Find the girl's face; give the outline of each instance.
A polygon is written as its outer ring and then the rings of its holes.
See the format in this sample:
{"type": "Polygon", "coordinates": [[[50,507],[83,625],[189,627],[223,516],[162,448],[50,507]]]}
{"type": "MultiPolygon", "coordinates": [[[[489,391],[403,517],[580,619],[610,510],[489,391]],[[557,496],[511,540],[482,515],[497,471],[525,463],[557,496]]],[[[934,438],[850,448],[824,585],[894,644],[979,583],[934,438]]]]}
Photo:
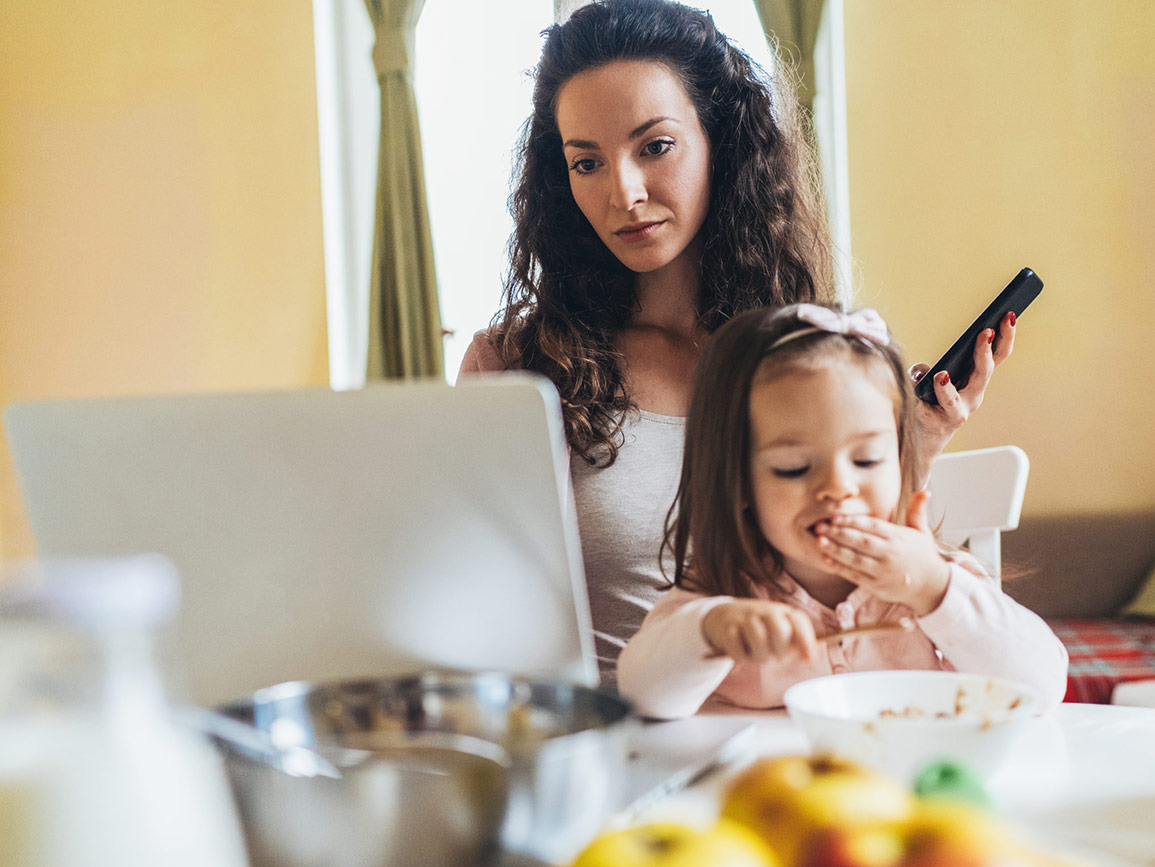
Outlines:
{"type": "Polygon", "coordinates": [[[637,273],[653,273],[685,255],[694,255],[692,244],[707,217],[710,191],[710,145],[694,106],[677,75],[661,63],[649,61],[618,61],[575,75],[558,91],[557,116],[574,199],[604,244],[627,267],[637,273]]]}
{"type": "Polygon", "coordinates": [[[901,481],[895,403],[885,369],[838,357],[814,367],[792,367],[768,377],[765,364],[755,376],[750,395],[750,479],[757,524],[766,541],[782,555],[786,572],[805,586],[828,575],[814,532],[816,524],[836,514],[867,515],[892,521],[900,497],[901,481]]]}

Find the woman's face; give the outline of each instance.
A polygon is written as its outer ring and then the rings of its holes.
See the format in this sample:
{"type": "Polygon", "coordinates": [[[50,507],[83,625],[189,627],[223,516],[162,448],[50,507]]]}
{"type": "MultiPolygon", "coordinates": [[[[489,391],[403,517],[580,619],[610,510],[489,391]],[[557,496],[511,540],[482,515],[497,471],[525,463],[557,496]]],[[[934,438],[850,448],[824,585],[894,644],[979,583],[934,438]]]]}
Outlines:
{"type": "Polygon", "coordinates": [[[710,144],[690,98],[677,75],[662,63],[647,61],[617,61],[576,75],[562,86],[557,99],[557,117],[574,200],[599,237],[624,265],[636,273],[652,273],[685,255],[697,255],[692,245],[707,216],[710,190],[710,144]]]}

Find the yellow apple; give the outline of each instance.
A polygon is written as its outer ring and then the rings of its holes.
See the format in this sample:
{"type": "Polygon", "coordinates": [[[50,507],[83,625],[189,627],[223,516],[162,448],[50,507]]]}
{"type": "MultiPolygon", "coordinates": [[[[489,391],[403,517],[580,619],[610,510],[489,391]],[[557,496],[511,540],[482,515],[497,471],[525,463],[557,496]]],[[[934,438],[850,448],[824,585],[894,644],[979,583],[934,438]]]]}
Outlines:
{"type": "Polygon", "coordinates": [[[749,830],[738,824],[722,820],[712,826],[701,829],[675,823],[653,823],[604,833],[591,842],[577,857],[570,867],[781,867],[780,863],[762,841],[749,830]]]}
{"type": "Polygon", "coordinates": [[[828,830],[879,829],[885,838],[885,829],[907,819],[913,807],[913,797],[907,788],[895,781],[875,773],[851,761],[828,755],[790,756],[759,760],[739,775],[726,790],[721,815],[750,827],[789,865],[805,864],[810,846],[820,841],[820,832],[828,830]]]}
{"type": "Polygon", "coordinates": [[[900,867],[1016,867],[1038,863],[1036,856],[1028,851],[1010,828],[991,812],[972,803],[944,798],[935,798],[919,802],[902,829],[906,853],[900,867]]]}

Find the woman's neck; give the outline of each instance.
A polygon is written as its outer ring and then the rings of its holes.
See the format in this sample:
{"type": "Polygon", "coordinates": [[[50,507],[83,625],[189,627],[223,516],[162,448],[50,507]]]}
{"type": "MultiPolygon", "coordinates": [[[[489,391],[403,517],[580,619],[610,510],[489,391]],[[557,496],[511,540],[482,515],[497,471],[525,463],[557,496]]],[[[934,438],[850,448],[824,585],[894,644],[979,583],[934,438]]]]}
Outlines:
{"type": "Polygon", "coordinates": [[[690,247],[675,259],[658,270],[638,274],[635,280],[635,293],[639,309],[630,320],[629,326],[643,328],[655,328],[680,335],[691,336],[695,332],[698,318],[697,307],[700,277],[700,263],[699,242],[695,241],[690,247]]]}

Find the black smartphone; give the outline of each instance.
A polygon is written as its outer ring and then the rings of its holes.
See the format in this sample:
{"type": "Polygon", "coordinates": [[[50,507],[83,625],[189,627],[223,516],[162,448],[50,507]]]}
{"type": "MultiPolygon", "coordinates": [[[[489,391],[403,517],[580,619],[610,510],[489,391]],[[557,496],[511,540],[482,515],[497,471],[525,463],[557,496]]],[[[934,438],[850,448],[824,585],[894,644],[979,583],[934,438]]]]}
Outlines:
{"type": "Polygon", "coordinates": [[[1031,268],[1023,268],[963,333],[915,386],[916,396],[932,405],[938,403],[933,386],[933,377],[944,370],[948,371],[951,382],[961,389],[966,383],[973,369],[975,342],[980,332],[988,328],[994,328],[997,332],[999,325],[1009,311],[1014,311],[1017,318],[1042,290],[1043,282],[1031,268]]]}

